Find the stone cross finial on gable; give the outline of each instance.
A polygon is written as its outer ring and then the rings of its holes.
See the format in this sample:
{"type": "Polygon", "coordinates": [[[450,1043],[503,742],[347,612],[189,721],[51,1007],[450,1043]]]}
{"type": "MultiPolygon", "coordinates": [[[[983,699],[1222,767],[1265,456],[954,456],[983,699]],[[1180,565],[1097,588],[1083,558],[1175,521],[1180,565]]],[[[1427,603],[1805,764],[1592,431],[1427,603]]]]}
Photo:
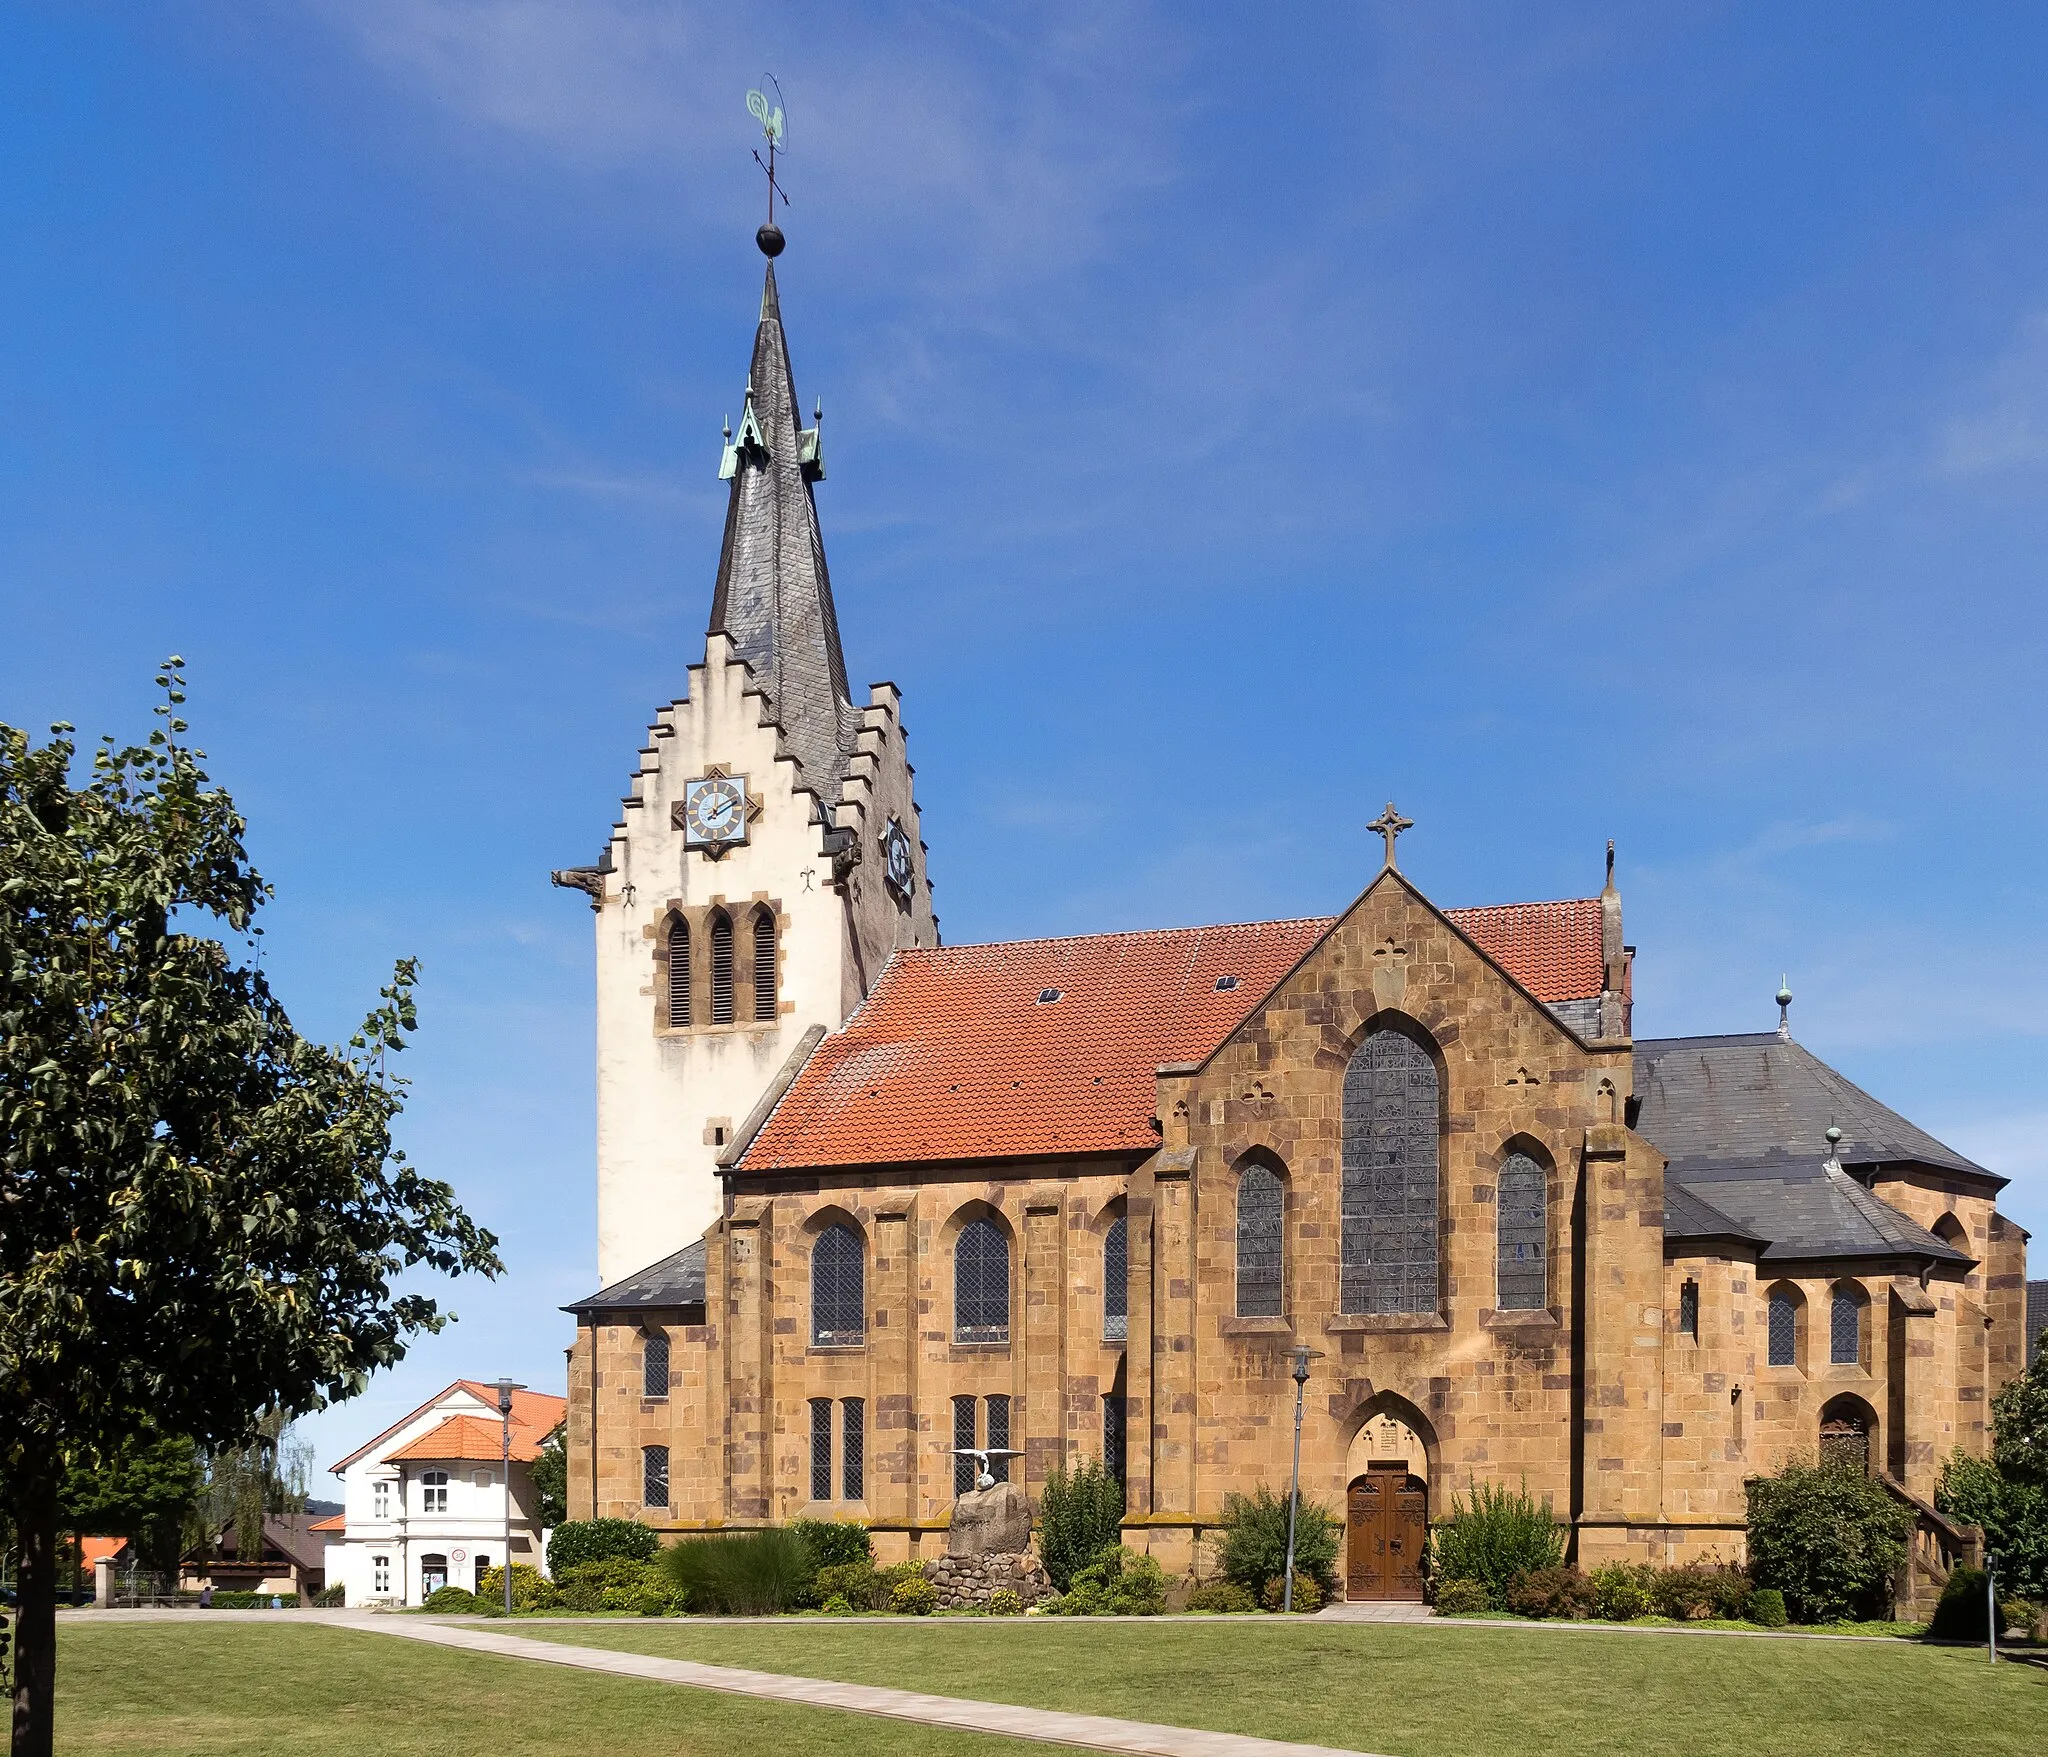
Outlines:
{"type": "Polygon", "coordinates": [[[1380,817],[1367,826],[1369,830],[1382,834],[1385,840],[1385,868],[1397,869],[1395,844],[1398,836],[1413,825],[1412,821],[1400,816],[1393,803],[1389,801],[1380,817]]]}

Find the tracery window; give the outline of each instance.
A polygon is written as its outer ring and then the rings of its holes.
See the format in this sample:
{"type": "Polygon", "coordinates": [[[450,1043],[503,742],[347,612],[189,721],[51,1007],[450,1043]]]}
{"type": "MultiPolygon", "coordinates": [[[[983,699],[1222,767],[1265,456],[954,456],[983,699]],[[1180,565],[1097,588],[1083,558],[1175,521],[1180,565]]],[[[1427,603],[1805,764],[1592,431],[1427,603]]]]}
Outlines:
{"type": "Polygon", "coordinates": [[[860,1239],[850,1226],[839,1222],[819,1234],[812,1251],[813,1345],[823,1347],[860,1345],[864,1340],[864,1253],[860,1239]]]}
{"type": "Polygon", "coordinates": [[[1009,1247],[1002,1230],[991,1220],[983,1216],[968,1223],[960,1233],[955,1249],[956,1341],[964,1343],[1006,1343],[1009,1339],[1009,1247]]]}
{"type": "Polygon", "coordinates": [[[1253,1164],[1244,1171],[1238,1184],[1236,1220],[1236,1310],[1239,1317],[1279,1317],[1283,1315],[1283,1240],[1284,1188],[1278,1175],[1265,1165],[1253,1164]]]}
{"type": "Polygon", "coordinates": [[[1773,1366],[1791,1366],[1797,1364],[1798,1324],[1797,1297],[1792,1289],[1780,1285],[1770,1291],[1768,1302],[1768,1363],[1773,1366]]]}
{"type": "Polygon", "coordinates": [[[1841,1365],[1857,1365],[1861,1363],[1863,1302],[1856,1288],[1841,1284],[1833,1290],[1830,1311],[1830,1363],[1841,1365]]]}
{"type": "Polygon", "coordinates": [[[864,1498],[864,1422],[865,1400],[858,1397],[842,1399],[842,1491],[844,1499],[855,1502],[864,1498]]]}
{"type": "Polygon", "coordinates": [[[773,915],[765,907],[756,911],[753,921],[752,940],[754,1019],[773,1021],[777,1016],[777,960],[776,927],[773,915]]]}
{"type": "Polygon", "coordinates": [[[687,1028],[691,1023],[690,976],[690,936],[688,926],[679,920],[671,927],[668,937],[667,1004],[668,1025],[672,1028],[687,1028]]]}
{"type": "Polygon", "coordinates": [[[809,1402],[810,1430],[810,1496],[813,1501],[830,1500],[832,1492],[832,1438],[833,1406],[830,1398],[811,1398],[809,1402]]]}
{"type": "Polygon", "coordinates": [[[720,910],[710,916],[709,929],[711,952],[711,1023],[728,1024],[734,1020],[734,998],[733,931],[731,919],[720,910]]]}
{"type": "Polygon", "coordinates": [[[1437,1312],[1439,1299],[1438,1230],[1439,1084],[1434,1062],[1420,1046],[1400,1031],[1385,1028],[1368,1035],[1346,1069],[1343,1094],[1341,1310],[1355,1314],[1417,1314],[1437,1312]]]}
{"type": "Polygon", "coordinates": [[[670,1503],[670,1452],[667,1446],[649,1446],[643,1448],[643,1505],[652,1508],[667,1508],[670,1503]]]}
{"type": "Polygon", "coordinates": [[[1128,1232],[1126,1216],[1119,1214],[1105,1232],[1103,1251],[1103,1335],[1106,1340],[1123,1341],[1128,1335],[1128,1232]]]}
{"type": "Polygon", "coordinates": [[[1497,1251],[1497,1307],[1501,1310],[1540,1310],[1547,1302],[1546,1246],[1547,1228],[1547,1178],[1543,1167],[1527,1153],[1517,1152],[1508,1155],[1499,1172],[1496,1195],[1497,1251]]]}
{"type": "Polygon", "coordinates": [[[654,1335],[646,1338],[643,1347],[643,1397],[650,1399],[665,1399],[669,1393],[670,1361],[670,1343],[667,1335],[654,1335]]]}
{"type": "Polygon", "coordinates": [[[960,1450],[976,1446],[977,1418],[977,1399],[970,1395],[957,1395],[952,1398],[953,1416],[953,1442],[955,1450],[954,1487],[956,1496],[972,1492],[976,1481],[976,1462],[974,1458],[960,1455],[960,1450]]]}

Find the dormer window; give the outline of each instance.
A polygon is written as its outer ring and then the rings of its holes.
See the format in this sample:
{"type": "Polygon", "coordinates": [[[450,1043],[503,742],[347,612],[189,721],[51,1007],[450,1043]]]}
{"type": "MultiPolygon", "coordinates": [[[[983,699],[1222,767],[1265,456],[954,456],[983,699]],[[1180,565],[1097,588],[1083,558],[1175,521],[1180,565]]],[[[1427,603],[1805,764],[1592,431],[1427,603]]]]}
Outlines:
{"type": "Polygon", "coordinates": [[[1063,991],[1057,988],[1048,987],[1041,990],[1038,996],[1037,1004],[1042,1005],[1055,1004],[1063,998],[1063,991]]]}

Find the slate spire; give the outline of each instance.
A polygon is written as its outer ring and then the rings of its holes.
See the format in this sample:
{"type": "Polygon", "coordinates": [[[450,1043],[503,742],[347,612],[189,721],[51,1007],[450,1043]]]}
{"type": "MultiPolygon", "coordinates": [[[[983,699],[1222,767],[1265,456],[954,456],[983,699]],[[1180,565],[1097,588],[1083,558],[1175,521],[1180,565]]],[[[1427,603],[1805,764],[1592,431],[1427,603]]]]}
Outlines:
{"type": "Polygon", "coordinates": [[[772,261],[768,264],[739,431],[727,443],[719,474],[732,483],[708,632],[726,634],[768,699],[769,710],[801,768],[800,783],[816,791],[828,821],[862,718],[851,700],[812,485],[824,475],[818,428],[802,427],[772,261]]]}

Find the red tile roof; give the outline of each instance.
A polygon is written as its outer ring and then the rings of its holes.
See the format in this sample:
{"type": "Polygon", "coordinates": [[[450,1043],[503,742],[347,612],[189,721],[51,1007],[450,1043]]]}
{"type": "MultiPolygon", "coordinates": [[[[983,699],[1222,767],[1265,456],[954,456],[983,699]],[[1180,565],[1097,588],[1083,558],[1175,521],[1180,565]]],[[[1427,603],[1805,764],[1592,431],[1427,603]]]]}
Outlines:
{"type": "Polygon", "coordinates": [[[89,1572],[101,1559],[114,1560],[128,1547],[129,1538],[115,1536],[85,1536],[80,1539],[81,1567],[89,1572]]]}
{"type": "MultiPolygon", "coordinates": [[[[998,943],[898,953],[845,1029],[824,1039],[739,1163],[745,1172],[1147,1151],[1155,1145],[1156,1067],[1205,1059],[1334,924],[1325,918],[998,943]]],[[[1600,914],[1597,899],[1448,911],[1451,919],[1542,1001],[1579,998],[1600,993],[1600,914]]]]}
{"type": "MultiPolygon", "coordinates": [[[[473,1415],[453,1416],[426,1434],[387,1455],[390,1461],[498,1461],[504,1439],[499,1419],[473,1415]]],[[[515,1461],[532,1462],[551,1428],[524,1427],[515,1420],[510,1429],[510,1455],[515,1461]]]]}
{"type": "MultiPolygon", "coordinates": [[[[339,1474],[459,1390],[468,1393],[496,1411],[497,1386],[487,1382],[457,1380],[329,1468],[332,1474],[339,1474]]],[[[521,1390],[514,1392],[512,1416],[516,1446],[519,1427],[539,1428],[538,1438],[543,1438],[566,1418],[566,1397],[521,1390]]],[[[495,1414],[488,1418],[495,1424],[495,1414]]]]}
{"type": "Polygon", "coordinates": [[[321,1534],[345,1532],[345,1514],[337,1514],[317,1519],[306,1527],[307,1531],[321,1534]]]}

